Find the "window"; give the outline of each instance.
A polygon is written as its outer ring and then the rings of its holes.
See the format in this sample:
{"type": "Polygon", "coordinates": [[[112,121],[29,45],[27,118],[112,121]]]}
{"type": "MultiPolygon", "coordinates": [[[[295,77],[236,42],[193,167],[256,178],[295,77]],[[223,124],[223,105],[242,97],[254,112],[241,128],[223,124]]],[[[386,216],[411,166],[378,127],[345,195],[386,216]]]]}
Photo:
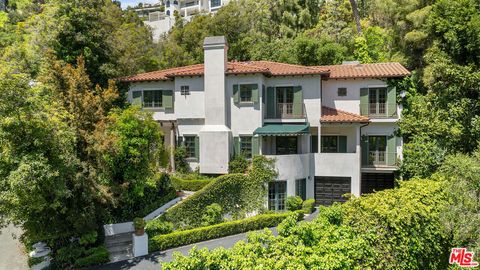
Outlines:
{"type": "Polygon", "coordinates": [[[186,86],[181,86],[181,95],[185,96],[190,95],[190,90],[188,85],[186,86]]]}
{"type": "Polygon", "coordinates": [[[294,88],[292,87],[277,87],[276,89],[277,113],[277,117],[282,118],[289,118],[287,117],[293,115],[294,99],[294,88]]]}
{"type": "Polygon", "coordinates": [[[221,0],[211,0],[211,8],[217,7],[221,6],[221,0]]]}
{"type": "Polygon", "coordinates": [[[196,158],[196,136],[184,136],[184,143],[186,150],[186,155],[188,159],[196,158]]]}
{"type": "Polygon", "coordinates": [[[302,200],[306,200],[306,179],[297,179],[295,183],[296,184],[295,189],[296,196],[298,196],[302,198],[302,200]]]}
{"type": "Polygon", "coordinates": [[[297,137],[283,136],[279,136],[277,137],[276,138],[276,155],[286,155],[297,154],[297,137]]]}
{"type": "Polygon", "coordinates": [[[252,96],[253,98],[252,91],[254,86],[252,85],[240,85],[240,101],[243,102],[247,103],[249,102],[253,102],[252,96]]]}
{"type": "Polygon", "coordinates": [[[369,136],[368,138],[369,160],[369,164],[372,165],[382,165],[386,164],[386,159],[387,141],[387,137],[385,136],[369,136]]]}
{"type": "Polygon", "coordinates": [[[268,202],[268,209],[270,210],[277,211],[281,211],[285,210],[285,205],[286,193],[287,185],[286,181],[275,181],[269,183],[268,202]]]}
{"type": "Polygon", "coordinates": [[[170,10],[167,10],[166,13],[167,16],[170,16],[171,12],[170,14],[170,10]]]}
{"type": "Polygon", "coordinates": [[[252,137],[250,136],[241,136],[240,139],[240,153],[244,155],[246,156],[244,157],[251,158],[252,156],[252,137]]]}
{"type": "Polygon", "coordinates": [[[162,91],[156,90],[152,90],[154,91],[144,91],[143,94],[143,107],[148,108],[157,108],[162,107],[162,91]]]}
{"type": "Polygon", "coordinates": [[[324,153],[347,153],[346,149],[347,137],[345,136],[322,136],[321,139],[321,152],[324,153]]]}
{"type": "Polygon", "coordinates": [[[369,115],[381,115],[386,114],[386,106],[387,92],[387,88],[369,88],[369,115]]]}
{"type": "Polygon", "coordinates": [[[338,93],[337,91],[338,96],[347,96],[347,88],[341,87],[343,88],[338,88],[338,93]]]}

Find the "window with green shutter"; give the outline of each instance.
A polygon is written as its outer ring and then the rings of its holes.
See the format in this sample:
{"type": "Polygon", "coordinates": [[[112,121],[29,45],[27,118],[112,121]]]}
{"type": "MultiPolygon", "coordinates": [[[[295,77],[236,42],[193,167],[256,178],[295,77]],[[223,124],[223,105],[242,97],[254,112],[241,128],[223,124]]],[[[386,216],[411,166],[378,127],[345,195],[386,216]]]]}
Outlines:
{"type": "Polygon", "coordinates": [[[258,84],[241,84],[239,85],[233,85],[233,99],[235,104],[248,103],[258,103],[259,101],[259,91],[258,84]]]}
{"type": "Polygon", "coordinates": [[[251,158],[252,156],[252,136],[240,136],[240,154],[244,155],[247,158],[251,158]]]}
{"type": "Polygon", "coordinates": [[[322,136],[321,139],[321,152],[324,153],[347,153],[347,136],[322,136]]]}
{"type": "Polygon", "coordinates": [[[146,108],[158,108],[162,107],[162,102],[163,98],[162,91],[160,90],[147,90],[143,91],[143,107],[146,108]]]}
{"type": "Polygon", "coordinates": [[[190,135],[186,135],[183,139],[183,143],[185,147],[187,160],[188,159],[197,159],[197,136],[190,135]]]}
{"type": "Polygon", "coordinates": [[[162,93],[162,104],[165,109],[172,109],[173,107],[173,91],[171,90],[163,90],[162,93]]]}

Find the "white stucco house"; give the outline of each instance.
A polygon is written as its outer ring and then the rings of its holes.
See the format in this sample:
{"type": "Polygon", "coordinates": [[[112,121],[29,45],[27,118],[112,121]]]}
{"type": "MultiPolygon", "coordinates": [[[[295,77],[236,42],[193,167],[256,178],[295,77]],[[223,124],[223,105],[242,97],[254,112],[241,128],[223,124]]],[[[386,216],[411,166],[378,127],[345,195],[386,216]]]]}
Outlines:
{"type": "Polygon", "coordinates": [[[397,103],[397,89],[387,86],[387,78],[401,78],[410,74],[400,63],[361,64],[354,62],[331,66],[302,66],[265,61],[227,62],[228,45],[224,37],[206,37],[204,44],[205,62],[201,64],[163,70],[126,77],[119,80],[129,84],[128,100],[153,112],[154,119],[161,124],[167,145],[182,144],[186,146],[192,170],[198,167],[203,174],[224,174],[228,172],[228,163],[233,156],[242,152],[249,156],[259,154],[275,158],[279,178],[269,186],[268,205],[270,209],[281,210],[285,208],[285,197],[293,195],[316,199],[317,204],[328,205],[336,201],[344,201],[343,193],[351,193],[357,196],[361,194],[392,187],[394,183],[394,173],[402,156],[402,138],[394,136],[401,113],[401,107],[397,103]]]}
{"type": "Polygon", "coordinates": [[[159,0],[158,4],[150,5],[145,5],[144,7],[135,9],[136,13],[144,20],[144,24],[152,28],[153,41],[158,41],[162,35],[168,33],[175,23],[175,12],[184,20],[189,21],[197,14],[205,14],[214,13],[223,6],[227,4],[231,0],[159,0]]]}

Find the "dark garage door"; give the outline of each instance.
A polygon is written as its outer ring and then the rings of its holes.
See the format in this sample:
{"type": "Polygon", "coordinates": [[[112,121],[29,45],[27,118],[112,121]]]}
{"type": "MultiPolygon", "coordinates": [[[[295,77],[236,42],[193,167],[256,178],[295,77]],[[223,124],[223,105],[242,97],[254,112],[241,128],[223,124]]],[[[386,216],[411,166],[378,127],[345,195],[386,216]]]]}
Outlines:
{"type": "Polygon", "coordinates": [[[392,188],[394,187],[394,174],[392,173],[362,173],[361,186],[361,193],[363,194],[368,193],[372,193],[375,191],[379,191],[392,188]]]}
{"type": "Polygon", "coordinates": [[[351,193],[351,177],[315,177],[315,199],[317,205],[330,205],[336,202],[344,202],[347,200],[342,195],[346,193],[351,193]]]}

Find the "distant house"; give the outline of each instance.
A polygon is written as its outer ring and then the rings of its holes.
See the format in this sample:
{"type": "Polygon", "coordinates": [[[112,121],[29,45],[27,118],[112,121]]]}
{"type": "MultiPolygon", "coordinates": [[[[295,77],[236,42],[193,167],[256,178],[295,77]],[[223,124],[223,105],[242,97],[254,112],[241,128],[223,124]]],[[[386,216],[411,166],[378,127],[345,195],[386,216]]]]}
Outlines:
{"type": "Polygon", "coordinates": [[[230,0],[161,0],[156,4],[145,4],[140,8],[136,8],[135,11],[144,21],[144,23],[152,28],[154,41],[158,41],[161,36],[169,31],[173,26],[175,22],[175,11],[181,17],[187,21],[190,21],[194,15],[202,13],[205,14],[215,12],[222,6],[227,4],[230,0]]]}
{"type": "Polygon", "coordinates": [[[387,78],[401,78],[410,74],[400,63],[360,64],[356,62],[330,66],[302,66],[267,61],[227,62],[228,45],[224,37],[206,37],[204,44],[204,64],[200,64],[163,70],[126,77],[119,80],[129,84],[128,100],[154,113],[153,117],[160,123],[165,134],[165,141],[168,146],[184,145],[187,150],[188,160],[192,169],[198,168],[204,174],[227,174],[229,160],[235,155],[243,153],[250,157],[254,155],[265,155],[276,159],[278,180],[269,184],[268,205],[271,210],[284,210],[286,196],[298,195],[304,198],[315,198],[317,204],[328,205],[337,201],[344,201],[343,193],[358,195],[392,187],[394,183],[394,173],[402,156],[402,138],[395,135],[402,108],[397,102],[397,90],[387,85],[387,78]]]}

